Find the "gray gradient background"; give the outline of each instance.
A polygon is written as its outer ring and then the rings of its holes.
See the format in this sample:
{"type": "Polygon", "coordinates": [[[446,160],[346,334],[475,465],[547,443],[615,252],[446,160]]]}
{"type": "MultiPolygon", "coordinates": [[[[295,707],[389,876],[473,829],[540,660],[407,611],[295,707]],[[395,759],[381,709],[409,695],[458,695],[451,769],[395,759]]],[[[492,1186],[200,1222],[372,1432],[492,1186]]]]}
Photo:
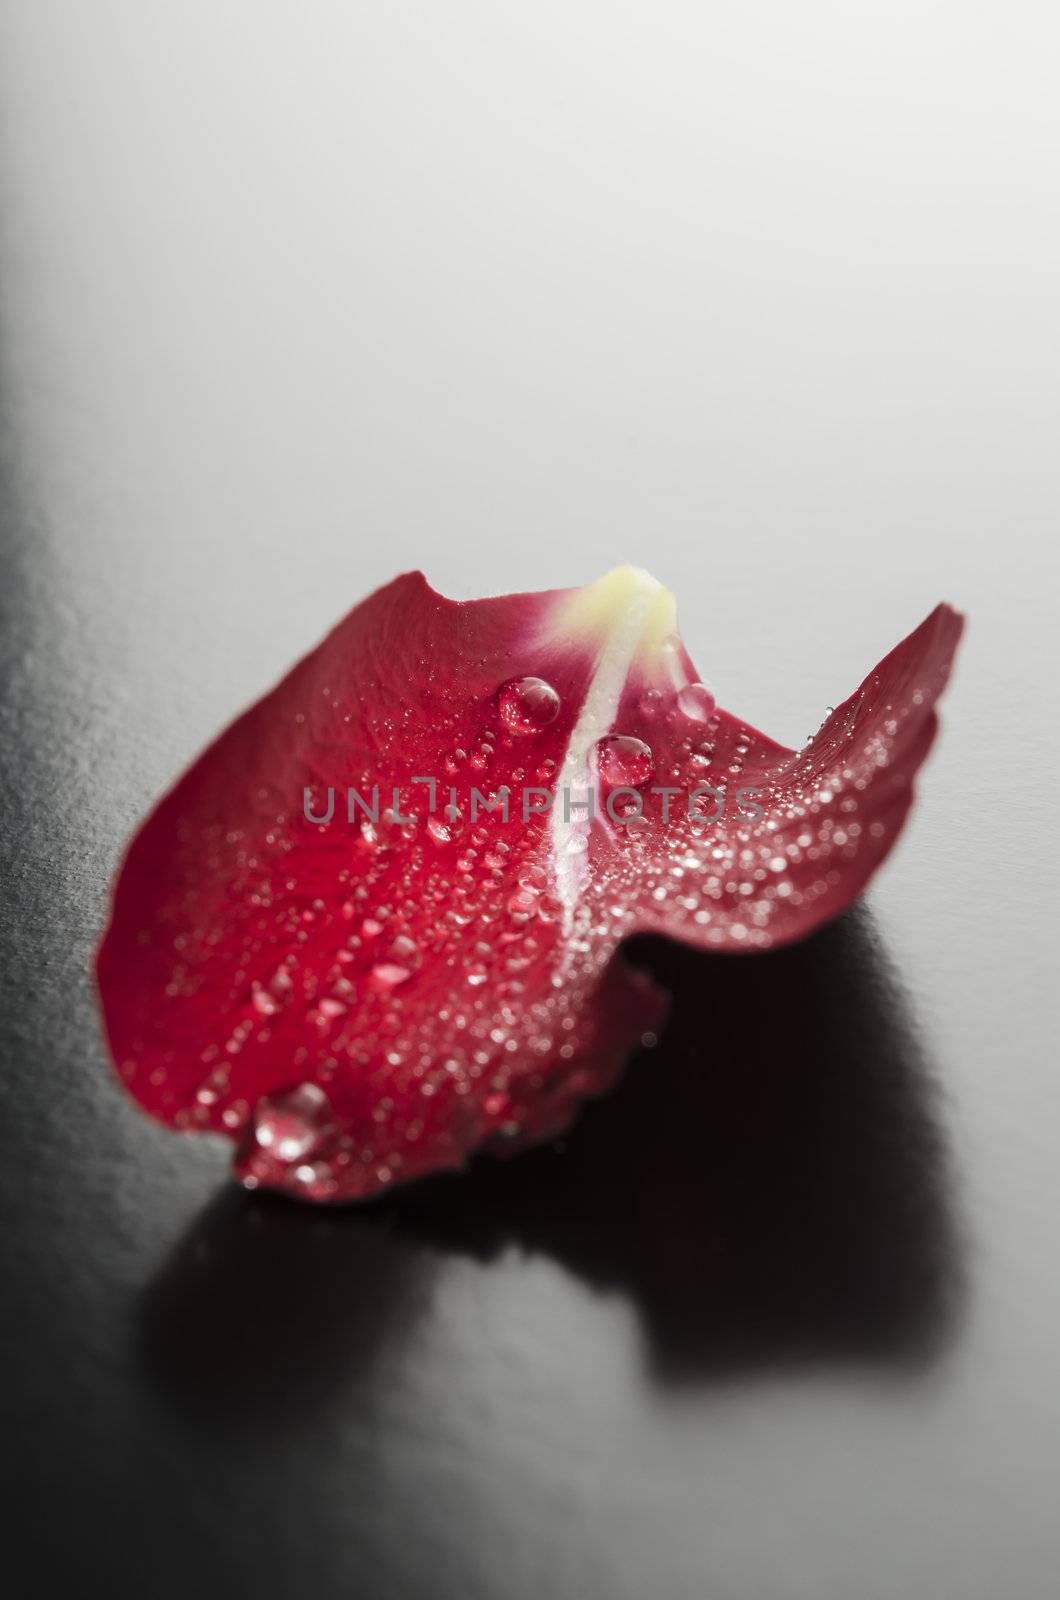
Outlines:
{"type": "MultiPolygon", "coordinates": [[[[2,317],[5,1152],[0,1172],[11,1229],[5,1283],[16,1531],[28,1535],[20,1596],[102,1581],[112,1595],[536,1596],[686,1600],[1039,1600],[1055,1591],[1060,1413],[1055,855],[1060,217],[1059,27],[1046,4],[906,3],[290,3],[9,2],[0,7],[0,313],[2,317]],[[794,744],[942,597],[970,613],[970,629],[908,832],[870,892],[871,918],[809,958],[823,990],[797,1054],[812,1094],[814,1060],[840,1055],[854,1125],[862,1058],[880,1056],[846,974],[886,1008],[894,971],[905,993],[946,1209],[941,1328],[918,1358],[813,1335],[845,1284],[816,1260],[812,1225],[761,1348],[743,1358],[738,1310],[728,1358],[680,1385],[662,1379],[630,1274],[577,1271],[560,1227],[512,1229],[477,1251],[467,1217],[442,1241],[395,1210],[330,1220],[222,1198],[223,1150],[176,1140],[140,1119],[107,1074],[85,972],[119,847],[148,802],[213,732],[373,586],[414,565],[454,597],[584,582],[623,559],[646,565],[676,592],[689,651],[728,707],[794,744]],[[785,1319],[809,1275],[810,1335],[785,1319]]],[[[734,1162],[735,1249],[758,1249],[793,1197],[750,1142],[746,1185],[761,1214],[748,1244],[734,1162]]],[[[750,982],[712,966],[700,1026],[710,1040],[731,985],[750,982]]],[[[886,1204],[868,1229],[859,1272],[893,1233],[886,1204]]],[[[782,1156],[787,1177],[821,1165],[800,1134],[782,1156]]],[[[730,1081],[754,1043],[722,1029],[730,1081]]],[[[797,992],[807,968],[777,968],[797,992]]]]}

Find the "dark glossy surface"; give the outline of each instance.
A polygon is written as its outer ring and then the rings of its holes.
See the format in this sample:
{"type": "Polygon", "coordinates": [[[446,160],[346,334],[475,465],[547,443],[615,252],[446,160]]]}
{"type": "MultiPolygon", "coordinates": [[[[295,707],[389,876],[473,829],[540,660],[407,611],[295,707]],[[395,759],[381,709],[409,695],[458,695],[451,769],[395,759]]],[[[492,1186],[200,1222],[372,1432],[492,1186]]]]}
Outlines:
{"type": "Polygon", "coordinates": [[[1055,1587],[1060,1414],[1054,852],[1058,332],[1057,118],[1043,17],[1024,27],[1002,7],[753,7],[720,19],[620,5],[309,8],[76,6],[25,2],[3,8],[0,174],[3,472],[2,910],[5,1466],[5,1568],[21,1594],[336,1596],[692,1600],[1040,1600],[1055,1587]],[[677,995],[669,1033],[563,1144],[340,1215],[245,1197],[225,1183],[225,1150],[153,1127],[127,1102],[104,1062],[87,971],[118,851],[146,804],[206,739],[371,586],[414,564],[452,595],[583,582],[623,558],[645,563],[677,592],[687,646],[728,706],[795,744],[940,597],[969,611],[971,626],[910,828],[861,909],[801,948],[748,962],[708,960],[646,942],[639,952],[677,995]]]}

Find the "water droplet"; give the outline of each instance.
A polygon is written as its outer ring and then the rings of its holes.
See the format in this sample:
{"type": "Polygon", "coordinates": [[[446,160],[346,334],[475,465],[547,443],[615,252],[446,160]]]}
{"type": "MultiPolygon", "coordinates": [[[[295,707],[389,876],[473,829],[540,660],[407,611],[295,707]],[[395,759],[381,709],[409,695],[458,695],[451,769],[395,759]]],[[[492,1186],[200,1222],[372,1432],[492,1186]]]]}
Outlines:
{"type": "Polygon", "coordinates": [[[251,1002],[254,1010],[263,1016],[269,1016],[275,1014],[279,1008],[277,1001],[267,990],[255,981],[252,986],[252,993],[251,1002]]]}
{"type": "Polygon", "coordinates": [[[687,685],[678,692],[677,701],[680,711],[692,721],[704,723],[710,720],[716,709],[716,698],[711,689],[701,682],[694,682],[687,685]]]}
{"type": "Polygon", "coordinates": [[[464,825],[464,818],[458,807],[452,804],[446,806],[440,814],[432,814],[427,820],[427,831],[436,844],[441,846],[451,842],[462,832],[464,825]]]}
{"type": "Polygon", "coordinates": [[[407,981],[411,975],[410,968],[397,962],[386,961],[375,964],[371,971],[371,980],[376,987],[384,989],[392,989],[407,981]]]}
{"type": "Polygon", "coordinates": [[[536,891],[524,889],[519,889],[510,896],[508,902],[508,912],[514,923],[526,923],[537,914],[538,895],[536,891]]]}
{"type": "Polygon", "coordinates": [[[552,723],[558,715],[561,703],[559,694],[551,685],[541,678],[529,676],[512,680],[503,686],[499,693],[498,706],[501,719],[508,731],[518,736],[537,733],[552,723]]]}
{"type": "Polygon", "coordinates": [[[639,786],[648,783],[654,772],[654,759],[651,749],[645,742],[632,736],[610,735],[598,741],[596,748],[597,770],[602,782],[610,788],[639,786]]]}
{"type": "Polygon", "coordinates": [[[328,1097],[318,1085],[307,1082],[288,1092],[260,1098],[253,1111],[254,1136],[258,1145],[280,1161],[293,1163],[299,1161],[322,1142],[332,1129],[331,1109],[328,1097]]]}

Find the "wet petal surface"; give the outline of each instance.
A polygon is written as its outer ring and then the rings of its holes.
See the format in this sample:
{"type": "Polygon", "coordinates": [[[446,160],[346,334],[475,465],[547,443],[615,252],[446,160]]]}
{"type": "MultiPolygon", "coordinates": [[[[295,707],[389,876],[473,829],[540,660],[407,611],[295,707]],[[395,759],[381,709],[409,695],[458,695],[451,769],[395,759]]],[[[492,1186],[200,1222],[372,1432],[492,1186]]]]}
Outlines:
{"type": "Polygon", "coordinates": [[[626,567],[583,589],[456,603],[437,595],[418,573],[399,578],[358,607],[272,691],[226,730],[154,810],[129,846],[98,960],[98,984],[112,1053],[125,1084],[150,1113],[179,1128],[223,1131],[236,1140],[242,1180],[318,1200],[354,1199],[434,1169],[460,1166],[477,1147],[511,1150],[562,1131],[582,1097],[606,1090],[633,1046],[665,1018],[666,998],[618,950],[628,934],[651,929],[718,952],[766,949],[801,937],[848,905],[894,842],[912,799],[912,779],[936,732],[934,704],[948,674],[962,619],[941,606],[831,716],[805,750],[791,752],[718,708],[677,637],[674,599],[648,575],[626,567]]]}

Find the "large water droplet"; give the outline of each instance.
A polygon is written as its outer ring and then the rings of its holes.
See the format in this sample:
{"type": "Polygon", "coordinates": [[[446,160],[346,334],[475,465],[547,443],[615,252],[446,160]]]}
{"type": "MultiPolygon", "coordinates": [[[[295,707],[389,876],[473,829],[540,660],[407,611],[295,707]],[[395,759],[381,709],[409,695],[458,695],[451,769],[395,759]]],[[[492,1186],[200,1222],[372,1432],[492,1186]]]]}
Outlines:
{"type": "Polygon", "coordinates": [[[509,681],[500,690],[498,702],[500,717],[508,731],[517,735],[526,735],[538,732],[552,723],[558,715],[561,703],[559,694],[549,683],[538,677],[529,676],[509,681]]]}
{"type": "Polygon", "coordinates": [[[677,701],[680,711],[692,721],[707,723],[716,711],[716,697],[710,688],[701,682],[694,682],[687,685],[678,692],[677,701]]]}
{"type": "Polygon", "coordinates": [[[318,1085],[307,1082],[288,1092],[260,1098],[253,1111],[254,1136],[259,1146],[284,1163],[299,1161],[322,1142],[332,1128],[331,1109],[328,1097],[318,1085]]]}
{"type": "Polygon", "coordinates": [[[649,782],[654,772],[654,759],[650,747],[642,740],[627,735],[610,735],[598,741],[596,748],[597,771],[602,782],[609,788],[626,787],[637,787],[649,782]]]}

